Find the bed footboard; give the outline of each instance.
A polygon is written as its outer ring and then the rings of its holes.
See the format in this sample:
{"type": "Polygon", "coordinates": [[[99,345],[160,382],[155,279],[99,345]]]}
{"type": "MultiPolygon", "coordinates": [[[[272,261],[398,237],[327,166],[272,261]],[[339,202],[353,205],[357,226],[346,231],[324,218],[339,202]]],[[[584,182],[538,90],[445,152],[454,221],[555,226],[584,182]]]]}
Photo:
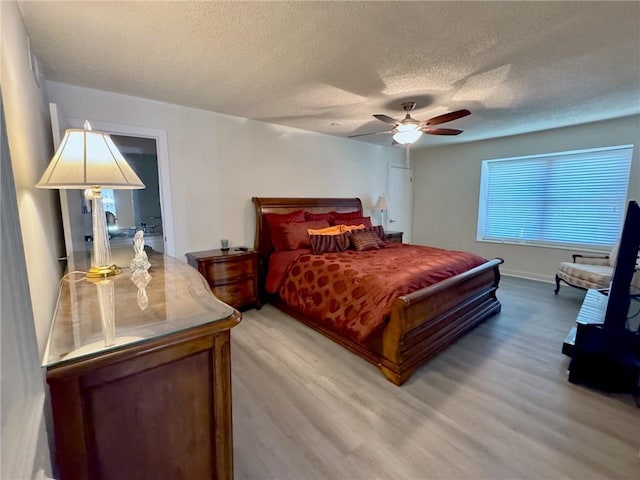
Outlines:
{"type": "Polygon", "coordinates": [[[484,319],[500,311],[501,305],[496,296],[500,276],[499,267],[503,259],[494,259],[473,269],[429,287],[398,298],[392,303],[391,318],[382,335],[382,353],[378,366],[385,376],[396,385],[401,385],[408,379],[412,372],[426,360],[444,349],[484,319]]]}

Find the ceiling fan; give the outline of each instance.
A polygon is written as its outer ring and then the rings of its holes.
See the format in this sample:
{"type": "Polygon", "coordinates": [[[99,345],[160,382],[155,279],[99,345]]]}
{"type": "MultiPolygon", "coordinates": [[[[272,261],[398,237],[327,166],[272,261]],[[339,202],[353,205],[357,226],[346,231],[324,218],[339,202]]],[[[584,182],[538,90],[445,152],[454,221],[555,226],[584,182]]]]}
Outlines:
{"type": "Polygon", "coordinates": [[[446,128],[433,128],[432,126],[448,122],[470,115],[470,111],[465,109],[443,114],[424,121],[419,121],[412,118],[409,112],[415,108],[416,102],[404,102],[402,105],[403,109],[407,112],[405,118],[399,121],[393,118],[383,114],[374,114],[373,116],[379,120],[394,125],[393,129],[388,131],[368,133],[349,136],[349,138],[359,137],[368,135],[383,134],[389,133],[393,135],[394,144],[411,144],[418,140],[424,133],[435,135],[457,135],[463,132],[462,130],[446,128]]]}

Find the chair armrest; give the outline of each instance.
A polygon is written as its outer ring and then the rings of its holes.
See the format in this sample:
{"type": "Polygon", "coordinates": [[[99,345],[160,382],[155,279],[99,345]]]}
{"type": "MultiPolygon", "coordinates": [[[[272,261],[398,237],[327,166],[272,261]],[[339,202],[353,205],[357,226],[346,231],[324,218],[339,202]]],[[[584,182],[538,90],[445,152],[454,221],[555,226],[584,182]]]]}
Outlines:
{"type": "Polygon", "coordinates": [[[604,256],[591,256],[576,254],[572,255],[574,263],[583,264],[599,265],[608,266],[610,261],[608,255],[604,256]]]}

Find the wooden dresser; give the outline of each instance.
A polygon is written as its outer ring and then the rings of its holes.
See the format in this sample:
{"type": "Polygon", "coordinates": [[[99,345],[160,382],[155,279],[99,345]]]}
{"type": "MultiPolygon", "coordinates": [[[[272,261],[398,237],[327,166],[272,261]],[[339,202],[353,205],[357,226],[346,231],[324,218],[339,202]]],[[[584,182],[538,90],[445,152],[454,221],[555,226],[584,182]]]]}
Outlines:
{"type": "Polygon", "coordinates": [[[198,252],[187,253],[186,256],[189,264],[198,270],[206,279],[213,293],[222,301],[238,309],[254,307],[260,308],[258,297],[258,259],[257,252],[251,249],[243,250],[232,248],[228,250],[217,249],[198,252]]]}
{"type": "MultiPolygon", "coordinates": [[[[126,268],[122,274],[100,281],[63,282],[44,359],[54,426],[56,460],[54,470],[56,477],[62,480],[127,479],[233,479],[230,353],[230,329],[240,321],[241,314],[214,297],[200,275],[188,265],[166,256],[151,253],[149,257],[151,278],[144,289],[133,284],[131,271],[126,268]],[[108,311],[113,311],[113,324],[109,320],[108,311]],[[112,338],[113,345],[105,346],[107,338],[112,338]]],[[[127,249],[127,261],[115,263],[126,266],[133,255],[133,249],[127,249]]],[[[84,268],[71,259],[70,269],[84,268]]]]}

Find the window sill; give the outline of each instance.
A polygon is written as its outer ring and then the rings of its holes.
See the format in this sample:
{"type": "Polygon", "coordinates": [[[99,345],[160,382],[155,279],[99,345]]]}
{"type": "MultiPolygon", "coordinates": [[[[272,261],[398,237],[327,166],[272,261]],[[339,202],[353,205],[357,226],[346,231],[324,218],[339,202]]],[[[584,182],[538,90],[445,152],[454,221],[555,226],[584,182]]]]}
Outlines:
{"type": "Polygon", "coordinates": [[[475,239],[478,243],[490,243],[507,245],[528,247],[547,248],[558,250],[576,251],[600,254],[609,254],[614,246],[601,248],[593,247],[588,247],[577,245],[561,245],[527,242],[522,242],[503,240],[475,239]]]}

